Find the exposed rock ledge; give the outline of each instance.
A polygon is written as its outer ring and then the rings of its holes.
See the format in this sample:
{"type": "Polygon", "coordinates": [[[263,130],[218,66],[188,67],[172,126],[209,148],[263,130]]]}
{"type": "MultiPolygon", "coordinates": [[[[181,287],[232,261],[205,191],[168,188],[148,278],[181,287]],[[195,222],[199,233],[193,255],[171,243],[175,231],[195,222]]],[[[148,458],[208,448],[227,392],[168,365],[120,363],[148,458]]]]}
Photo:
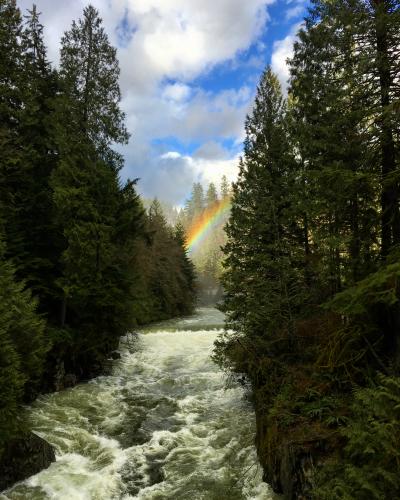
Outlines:
{"type": "Polygon", "coordinates": [[[264,479],[276,493],[281,494],[284,500],[311,500],[313,496],[315,474],[329,454],[333,453],[328,437],[305,436],[307,429],[303,429],[304,438],[296,442],[285,435],[277,434],[275,429],[269,429],[264,413],[256,405],[256,422],[257,426],[256,439],[256,446],[259,459],[264,471],[264,479]],[[271,434],[275,434],[275,439],[271,440],[271,434]]]}
{"type": "Polygon", "coordinates": [[[0,458],[0,492],[10,487],[17,482],[24,480],[33,475],[50,466],[51,463],[55,461],[55,453],[53,447],[43,439],[33,433],[29,433],[20,438],[15,439],[9,442],[0,458]]]}

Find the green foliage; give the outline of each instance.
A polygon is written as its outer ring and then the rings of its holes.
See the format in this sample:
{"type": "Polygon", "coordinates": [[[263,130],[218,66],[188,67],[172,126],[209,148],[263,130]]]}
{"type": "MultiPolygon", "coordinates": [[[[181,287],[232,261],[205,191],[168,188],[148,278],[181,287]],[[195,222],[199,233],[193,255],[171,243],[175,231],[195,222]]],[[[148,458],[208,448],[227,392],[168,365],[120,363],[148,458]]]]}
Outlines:
{"type": "Polygon", "coordinates": [[[244,158],[241,162],[238,182],[234,186],[231,217],[226,228],[228,240],[224,250],[227,256],[224,265],[226,271],[223,277],[225,292],[224,310],[227,314],[227,325],[235,331],[247,335],[264,337],[278,330],[284,335],[293,336],[293,320],[295,312],[301,301],[301,283],[302,271],[296,264],[303,245],[300,229],[294,219],[295,200],[291,196],[291,189],[295,180],[293,175],[294,158],[290,156],[285,115],[286,107],[277,78],[268,67],[262,77],[255,101],[253,113],[247,120],[244,158]]]}
{"type": "Polygon", "coordinates": [[[44,320],[36,313],[37,301],[33,300],[29,291],[25,289],[24,285],[15,281],[14,270],[9,262],[5,261],[2,255],[4,250],[1,247],[0,252],[0,402],[0,451],[5,442],[18,431],[18,407],[25,393],[35,392],[41,376],[44,358],[48,347],[44,334],[45,324],[44,320]]]}
{"type": "Polygon", "coordinates": [[[393,334],[397,329],[397,323],[399,315],[399,287],[400,267],[398,263],[392,263],[382,267],[377,271],[355,285],[335,295],[330,301],[323,305],[323,308],[332,311],[340,316],[341,320],[336,328],[327,334],[326,345],[321,349],[319,363],[323,366],[338,370],[345,368],[350,376],[354,379],[354,373],[365,368],[365,364],[378,366],[380,370],[387,370],[387,364],[388,352],[394,363],[398,363],[396,352],[396,338],[393,334]]]}
{"type": "Polygon", "coordinates": [[[233,189],[231,216],[227,224],[223,281],[225,292],[223,308],[227,315],[226,332],[217,340],[214,357],[220,364],[234,373],[245,373],[252,384],[258,417],[258,446],[267,476],[277,489],[282,489],[280,459],[289,450],[298,449],[300,454],[311,454],[315,464],[325,464],[342,446],[346,450],[343,466],[321,474],[328,485],[323,498],[398,498],[398,430],[394,423],[398,416],[395,398],[397,379],[391,379],[389,396],[388,379],[381,379],[376,389],[364,389],[379,371],[396,376],[400,370],[400,293],[399,278],[400,206],[399,175],[400,169],[399,114],[394,113],[398,102],[400,12],[398,0],[377,1],[341,0],[329,2],[314,0],[305,23],[299,32],[290,64],[291,78],[286,102],[276,77],[268,67],[260,79],[252,112],[247,119],[244,155],[240,162],[238,180],[233,189]],[[381,407],[379,415],[374,403],[381,407]]]}
{"type": "Polygon", "coordinates": [[[196,217],[201,214],[205,207],[204,191],[202,185],[199,183],[195,183],[193,186],[191,198],[186,202],[184,213],[185,213],[185,217],[188,225],[196,217]]]}
{"type": "Polygon", "coordinates": [[[61,75],[64,85],[65,93],[69,100],[74,101],[73,109],[76,114],[75,123],[81,127],[102,159],[120,165],[121,157],[109,147],[114,143],[126,143],[129,137],[124,124],[124,115],[119,106],[120,99],[119,76],[120,72],[115,48],[111,46],[105,32],[98,11],[90,5],[83,10],[83,18],[77,22],[73,22],[71,29],[65,33],[62,39],[61,56],[61,75]]]}
{"type": "Polygon", "coordinates": [[[329,302],[324,306],[336,312],[350,316],[356,316],[368,314],[371,308],[379,304],[389,307],[395,305],[398,301],[398,284],[400,277],[400,263],[394,263],[380,268],[376,273],[372,273],[365,279],[361,281],[355,286],[349,288],[338,294],[329,302]]]}
{"type": "Polygon", "coordinates": [[[355,391],[351,417],[346,427],[340,431],[346,440],[346,445],[338,455],[337,460],[323,468],[318,475],[318,484],[315,494],[315,498],[324,499],[339,499],[382,500],[390,498],[398,498],[400,494],[400,393],[400,379],[381,375],[373,386],[355,391]]]}
{"type": "Polygon", "coordinates": [[[9,69],[8,79],[2,80],[6,88],[1,88],[0,97],[9,104],[3,108],[4,115],[1,121],[5,128],[4,138],[9,137],[3,145],[0,166],[1,211],[3,215],[7,257],[15,264],[18,278],[24,280],[40,297],[42,305],[51,300],[51,281],[59,252],[52,215],[52,195],[49,183],[50,174],[57,163],[57,155],[54,147],[51,115],[52,111],[52,102],[57,90],[57,76],[52,72],[46,59],[46,50],[43,44],[42,35],[43,28],[40,23],[35,9],[28,13],[23,24],[21,16],[14,2],[2,2],[8,5],[8,12],[13,4],[14,18],[18,25],[12,30],[10,26],[5,24],[7,20],[6,9],[0,17],[0,22],[7,31],[7,39],[0,49],[6,59],[2,59],[9,69]],[[10,98],[8,94],[11,90],[15,96],[10,98]]]}
{"type": "Polygon", "coordinates": [[[224,199],[229,197],[231,193],[231,189],[226,176],[224,175],[223,175],[221,180],[221,184],[220,189],[221,199],[224,199]]]}
{"type": "Polygon", "coordinates": [[[141,242],[137,250],[137,265],[141,271],[136,289],[138,294],[134,306],[137,313],[137,322],[142,323],[165,319],[179,315],[187,315],[193,312],[196,289],[196,284],[194,267],[186,252],[186,237],[183,226],[178,224],[174,231],[167,223],[159,202],[156,198],[150,206],[146,220],[146,231],[150,240],[141,242]]]}

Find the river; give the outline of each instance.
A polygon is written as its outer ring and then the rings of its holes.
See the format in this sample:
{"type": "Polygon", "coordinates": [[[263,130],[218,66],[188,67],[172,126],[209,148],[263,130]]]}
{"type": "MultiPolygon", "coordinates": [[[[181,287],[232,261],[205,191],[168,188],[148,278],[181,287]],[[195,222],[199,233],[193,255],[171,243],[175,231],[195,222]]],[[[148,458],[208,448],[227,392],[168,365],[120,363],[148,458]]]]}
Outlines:
{"type": "Polygon", "coordinates": [[[262,482],[262,475],[253,443],[255,431],[254,414],[241,386],[232,384],[227,387],[225,376],[210,358],[215,338],[222,327],[223,315],[214,309],[201,307],[193,317],[166,322],[143,329],[140,333],[123,337],[120,348],[121,358],[113,363],[111,375],[103,376],[68,390],[40,397],[27,411],[33,430],[56,447],[57,460],[50,467],[1,495],[0,499],[21,500],[108,500],[112,499],[173,500],[213,500],[270,499],[274,498],[268,486],[262,482]]]}

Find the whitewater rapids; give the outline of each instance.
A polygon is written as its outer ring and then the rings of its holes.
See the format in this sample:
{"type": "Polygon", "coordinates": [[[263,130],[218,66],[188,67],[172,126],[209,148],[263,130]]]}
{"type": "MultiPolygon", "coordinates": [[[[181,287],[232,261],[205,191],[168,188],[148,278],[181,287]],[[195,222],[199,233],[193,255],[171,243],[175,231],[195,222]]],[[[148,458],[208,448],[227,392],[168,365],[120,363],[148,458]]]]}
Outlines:
{"type": "Polygon", "coordinates": [[[138,335],[129,335],[122,340],[120,348],[121,359],[114,362],[112,374],[61,392],[41,397],[28,411],[28,417],[34,431],[55,446],[57,459],[50,467],[0,495],[1,500],[101,500],[120,499],[163,500],[231,500],[250,499],[265,500],[275,498],[263,479],[253,443],[255,430],[253,409],[244,396],[243,387],[231,385],[227,389],[224,375],[210,358],[214,341],[222,326],[223,317],[216,309],[202,308],[191,318],[163,323],[143,330],[138,335]]]}

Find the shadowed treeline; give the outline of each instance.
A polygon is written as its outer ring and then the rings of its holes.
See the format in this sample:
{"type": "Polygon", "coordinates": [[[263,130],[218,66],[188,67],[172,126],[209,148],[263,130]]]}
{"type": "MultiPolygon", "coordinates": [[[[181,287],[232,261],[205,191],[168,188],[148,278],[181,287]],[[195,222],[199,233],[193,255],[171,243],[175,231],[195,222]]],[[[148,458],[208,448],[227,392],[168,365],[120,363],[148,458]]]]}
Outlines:
{"type": "Polygon", "coordinates": [[[119,69],[115,48],[110,45],[97,11],[92,6],[86,7],[81,18],[62,37],[60,67],[57,72],[47,60],[42,26],[35,6],[23,17],[14,0],[0,0],[0,355],[0,456],[6,443],[20,431],[19,405],[34,398],[39,391],[59,389],[101,373],[108,356],[118,345],[120,335],[139,324],[189,313],[193,310],[195,296],[193,267],[186,253],[184,231],[168,226],[157,203],[146,213],[136,192],[136,181],[121,182],[119,173],[124,161],[113,145],[127,142],[129,136],[124,124],[124,115],[120,108],[119,69]]]}
{"type": "Polygon", "coordinates": [[[345,499],[383,499],[400,497],[399,439],[400,357],[400,122],[399,105],[400,57],[400,11],[398,1],[314,1],[304,26],[299,32],[290,64],[291,77],[287,100],[283,95],[277,78],[268,67],[261,78],[252,112],[245,123],[246,137],[238,181],[234,184],[230,219],[227,226],[223,280],[225,293],[223,309],[227,315],[227,331],[217,342],[215,359],[235,373],[246,373],[252,382],[258,422],[257,444],[268,481],[287,498],[345,499]]]}

